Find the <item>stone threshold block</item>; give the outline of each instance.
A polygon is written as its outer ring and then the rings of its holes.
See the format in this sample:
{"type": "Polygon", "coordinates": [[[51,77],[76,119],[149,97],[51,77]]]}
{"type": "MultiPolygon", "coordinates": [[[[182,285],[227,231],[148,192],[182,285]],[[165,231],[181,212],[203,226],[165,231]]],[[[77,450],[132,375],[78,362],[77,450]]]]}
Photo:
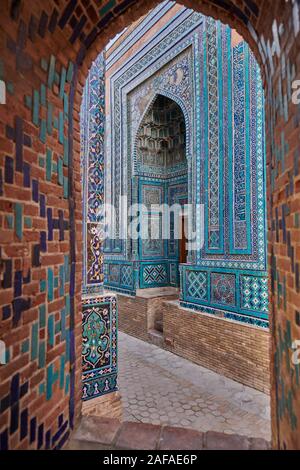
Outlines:
{"type": "Polygon", "coordinates": [[[88,416],[90,417],[83,417],[79,426],[72,436],[65,450],[268,450],[271,446],[265,439],[249,438],[244,436],[227,434],[209,431],[205,433],[198,431],[188,429],[140,423],[128,422],[121,422],[115,419],[103,418],[88,416]]]}

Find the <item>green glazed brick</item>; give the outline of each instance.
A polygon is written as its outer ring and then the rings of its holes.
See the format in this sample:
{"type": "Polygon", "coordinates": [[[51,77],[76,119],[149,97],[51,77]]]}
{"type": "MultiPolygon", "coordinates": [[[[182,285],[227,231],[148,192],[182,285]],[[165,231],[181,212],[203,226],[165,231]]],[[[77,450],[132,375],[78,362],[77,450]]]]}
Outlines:
{"type": "Polygon", "coordinates": [[[38,342],[39,338],[38,335],[39,331],[39,327],[38,323],[34,323],[32,326],[31,333],[31,360],[33,360],[37,359],[38,355],[38,342]]]}
{"type": "Polygon", "coordinates": [[[52,396],[53,377],[53,368],[54,368],[53,364],[52,364],[47,367],[46,390],[46,400],[50,400],[52,396]]]}
{"type": "Polygon", "coordinates": [[[52,151],[49,149],[47,149],[46,154],[46,177],[47,181],[51,181],[52,169],[52,151]]]}
{"type": "Polygon", "coordinates": [[[110,0],[100,9],[99,13],[100,17],[105,16],[116,4],[116,0],[110,0]]]}
{"type": "Polygon", "coordinates": [[[66,78],[67,73],[65,67],[62,67],[60,81],[60,98],[63,99],[64,95],[65,88],[66,78]]]}
{"type": "Polygon", "coordinates": [[[69,143],[67,138],[65,138],[64,141],[64,156],[63,160],[64,166],[68,166],[69,157],[68,152],[69,154],[69,145],[68,145],[69,143]]]}
{"type": "Polygon", "coordinates": [[[58,180],[58,184],[61,186],[63,186],[63,162],[62,158],[58,157],[57,168],[58,180]]]}
{"type": "Polygon", "coordinates": [[[70,378],[69,374],[66,375],[65,384],[65,394],[67,395],[69,394],[69,390],[70,378]]]}
{"type": "Polygon", "coordinates": [[[28,338],[27,340],[26,340],[22,343],[21,350],[22,353],[26,353],[29,352],[29,347],[30,343],[28,338]]]}
{"type": "Polygon", "coordinates": [[[43,156],[39,156],[39,165],[42,169],[43,168],[45,167],[45,158],[43,156]]]}
{"type": "Polygon", "coordinates": [[[12,95],[14,94],[14,86],[12,82],[8,82],[6,86],[8,93],[12,95]]]}
{"type": "Polygon", "coordinates": [[[24,219],[24,223],[25,227],[30,228],[32,228],[32,221],[31,217],[25,217],[24,219]]]}
{"type": "Polygon", "coordinates": [[[32,108],[32,97],[28,95],[26,95],[25,98],[25,106],[29,109],[31,110],[32,108]]]}
{"type": "Polygon", "coordinates": [[[70,297],[71,296],[67,295],[65,297],[65,303],[66,315],[69,315],[70,313],[70,297]]]}
{"type": "Polygon", "coordinates": [[[59,295],[62,296],[64,295],[64,291],[65,277],[65,272],[64,267],[65,266],[61,265],[59,267],[59,295]]]}
{"type": "Polygon", "coordinates": [[[46,280],[40,280],[40,292],[45,292],[46,290],[46,280]]]}
{"type": "Polygon", "coordinates": [[[5,359],[7,365],[10,361],[11,359],[11,353],[9,348],[7,348],[5,352],[5,359]]]}
{"type": "Polygon", "coordinates": [[[39,92],[38,90],[34,90],[33,93],[33,111],[32,109],[33,115],[32,120],[34,125],[38,126],[39,124],[39,117],[40,99],[39,92]]]}
{"type": "Polygon", "coordinates": [[[63,112],[59,112],[59,143],[64,144],[64,121],[63,112]]]}
{"type": "Polygon", "coordinates": [[[44,341],[39,343],[39,359],[38,364],[39,368],[44,368],[46,364],[46,346],[44,341]]]}
{"type": "Polygon", "coordinates": [[[64,177],[63,187],[64,191],[64,198],[67,199],[68,197],[69,192],[68,185],[68,178],[66,177],[64,177]]]}
{"type": "Polygon", "coordinates": [[[50,268],[48,268],[48,295],[47,297],[49,302],[52,302],[54,297],[54,277],[53,270],[50,268]]]}
{"type": "Polygon", "coordinates": [[[64,257],[64,266],[65,278],[65,282],[69,282],[70,278],[70,270],[69,261],[69,257],[70,256],[66,255],[64,257]]]}
{"type": "Polygon", "coordinates": [[[50,346],[54,346],[55,336],[55,326],[54,315],[50,315],[48,318],[48,343],[50,346]]]}
{"type": "Polygon", "coordinates": [[[41,119],[40,128],[40,138],[41,142],[45,144],[46,142],[46,121],[45,119],[41,119]]]}
{"type": "Polygon", "coordinates": [[[70,359],[70,330],[66,330],[66,361],[67,363],[70,359]]]}
{"type": "Polygon", "coordinates": [[[40,96],[41,104],[42,106],[46,106],[46,86],[43,84],[41,84],[40,91],[40,96]]]}
{"type": "Polygon", "coordinates": [[[61,339],[63,342],[66,338],[66,313],[65,309],[62,309],[61,314],[61,320],[60,324],[61,328],[61,339]]]}
{"type": "Polygon", "coordinates": [[[46,325],[46,308],[45,304],[40,306],[39,307],[39,328],[44,328],[46,325]]]}
{"type": "Polygon", "coordinates": [[[64,97],[64,120],[68,121],[69,105],[68,96],[65,92],[64,97]]]}
{"type": "Polygon", "coordinates": [[[15,228],[16,234],[19,240],[22,240],[23,236],[23,208],[22,204],[18,203],[16,203],[15,206],[15,228]]]}
{"type": "Polygon", "coordinates": [[[45,393],[45,383],[41,383],[39,386],[39,395],[41,395],[45,393]]]}
{"type": "Polygon", "coordinates": [[[74,66],[72,62],[70,61],[68,66],[67,75],[67,81],[70,83],[72,81],[73,75],[74,66]]]}

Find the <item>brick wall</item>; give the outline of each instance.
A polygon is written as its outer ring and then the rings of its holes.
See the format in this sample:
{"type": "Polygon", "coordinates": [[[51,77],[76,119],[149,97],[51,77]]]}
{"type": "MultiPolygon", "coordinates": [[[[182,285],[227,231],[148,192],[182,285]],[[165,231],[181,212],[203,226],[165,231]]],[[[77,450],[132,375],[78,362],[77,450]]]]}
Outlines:
{"type": "MultiPolygon", "coordinates": [[[[91,62],[113,36],[159,2],[155,0],[112,0],[99,3],[93,0],[41,0],[33,2],[22,0],[2,0],[0,24],[1,76],[7,91],[7,105],[0,105],[0,195],[1,290],[0,295],[1,339],[6,342],[11,361],[0,369],[0,394],[3,412],[0,418],[0,440],[2,448],[39,448],[62,446],[80,413],[81,368],[81,272],[82,268],[79,112],[83,85],[91,62]],[[71,306],[65,322],[63,309],[68,310],[71,306]],[[64,329],[70,331],[64,339],[64,329]]],[[[300,448],[300,398],[297,366],[291,363],[292,342],[300,337],[299,307],[300,303],[300,144],[299,140],[300,108],[291,102],[292,81],[300,77],[299,3],[291,0],[226,0],[219,3],[208,0],[181,0],[185,5],[227,23],[248,41],[261,65],[265,81],[268,172],[268,221],[272,338],[272,411],[273,445],[288,448],[300,448]]]]}
{"type": "Polygon", "coordinates": [[[180,308],[175,302],[165,302],[163,314],[164,320],[164,336],[166,349],[232,379],[266,393],[270,393],[270,363],[269,358],[270,336],[269,331],[256,327],[198,312],[192,312],[188,309],[180,308]]]}
{"type": "Polygon", "coordinates": [[[145,341],[149,341],[148,329],[147,322],[147,316],[148,304],[149,300],[143,298],[124,296],[126,295],[118,295],[118,326],[120,330],[130,335],[145,341]]]}
{"type": "Polygon", "coordinates": [[[180,307],[176,301],[167,301],[160,299],[135,298],[118,295],[119,319],[119,329],[128,334],[148,342],[153,342],[152,336],[149,332],[149,318],[153,312],[154,302],[162,314],[163,320],[163,338],[162,347],[178,355],[241,383],[266,393],[270,393],[270,363],[269,359],[270,339],[270,334],[268,330],[198,312],[180,307]]]}

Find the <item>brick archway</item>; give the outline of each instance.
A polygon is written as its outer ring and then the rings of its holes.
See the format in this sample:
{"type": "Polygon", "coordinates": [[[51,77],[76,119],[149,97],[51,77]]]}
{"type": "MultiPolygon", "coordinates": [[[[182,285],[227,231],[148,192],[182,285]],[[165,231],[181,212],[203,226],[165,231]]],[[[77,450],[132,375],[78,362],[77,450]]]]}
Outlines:
{"type": "MultiPolygon", "coordinates": [[[[73,426],[80,413],[81,349],[81,209],[79,114],[82,91],[90,64],[111,38],[159,2],[155,0],[131,0],[100,2],[89,0],[54,0],[31,3],[23,0],[5,0],[1,6],[0,35],[1,56],[0,79],[6,83],[7,105],[0,107],[1,223],[2,293],[1,300],[4,322],[3,336],[15,360],[0,370],[3,397],[9,392],[14,396],[26,395],[20,419],[22,424],[33,408],[37,408],[38,418],[51,413],[45,427],[52,425],[66,408],[70,409],[67,427],[73,426]],[[53,369],[48,367],[45,378],[45,355],[41,346],[43,340],[44,310],[50,304],[47,314],[56,322],[56,310],[67,308],[70,316],[69,343],[69,377],[61,377],[61,394],[52,395],[52,385],[58,380],[53,369]],[[18,355],[29,337],[32,345],[30,355],[18,355]],[[18,385],[26,382],[36,389],[28,395],[18,385]],[[67,287],[53,299],[56,283],[67,287]],[[47,273],[47,296],[40,280],[47,273]],[[46,387],[46,403],[37,393],[46,387]],[[37,358],[37,344],[41,353],[38,365],[32,365],[37,358]],[[66,291],[68,298],[67,305],[62,301],[66,291]],[[60,270],[56,271],[56,266],[65,266],[60,270]],[[55,194],[61,192],[61,200],[55,194]]],[[[292,82],[299,77],[299,6],[295,0],[273,2],[252,0],[227,0],[220,2],[210,0],[181,0],[182,4],[227,23],[238,31],[249,44],[262,68],[265,82],[267,131],[269,255],[272,335],[273,339],[272,408],[273,446],[300,448],[300,432],[299,367],[290,362],[293,341],[300,338],[300,248],[299,107],[292,103],[292,82]]],[[[59,354],[66,347],[55,343],[53,330],[50,358],[59,369],[59,354]]],[[[10,439],[10,447],[26,446],[9,435],[4,423],[1,429],[3,440],[10,439]]],[[[55,446],[47,441],[47,433],[42,445],[55,446]]],[[[14,411],[6,409],[8,421],[14,411]]],[[[54,327],[50,321],[47,334],[54,327]]]]}

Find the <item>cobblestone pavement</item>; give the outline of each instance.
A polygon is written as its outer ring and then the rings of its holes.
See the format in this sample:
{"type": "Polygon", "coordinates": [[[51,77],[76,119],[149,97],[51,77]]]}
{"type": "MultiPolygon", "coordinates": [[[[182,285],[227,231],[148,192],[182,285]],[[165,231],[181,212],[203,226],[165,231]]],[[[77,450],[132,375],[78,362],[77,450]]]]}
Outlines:
{"type": "Polygon", "coordinates": [[[201,431],[216,431],[253,437],[263,438],[269,441],[271,438],[269,396],[231,380],[162,349],[132,337],[119,331],[119,385],[123,407],[123,420],[130,421],[184,427],[201,431]]]}

